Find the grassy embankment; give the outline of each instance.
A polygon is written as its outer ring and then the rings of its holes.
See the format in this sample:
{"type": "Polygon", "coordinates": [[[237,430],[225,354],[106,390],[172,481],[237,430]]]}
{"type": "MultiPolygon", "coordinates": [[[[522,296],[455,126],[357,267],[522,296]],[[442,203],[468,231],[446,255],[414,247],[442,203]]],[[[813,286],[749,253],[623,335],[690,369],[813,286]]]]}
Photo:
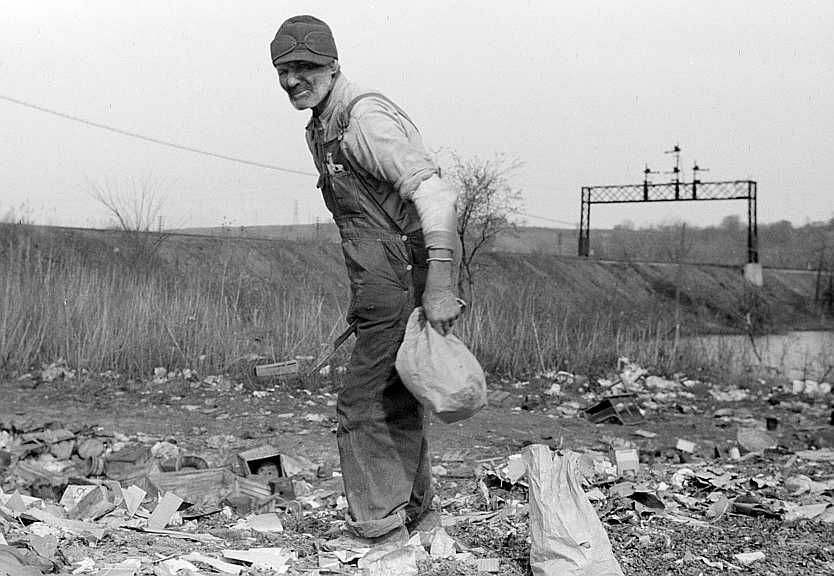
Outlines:
{"type": "MultiPolygon", "coordinates": [[[[22,372],[63,358],[70,367],[96,373],[111,369],[134,377],[150,375],[155,367],[196,369],[201,375],[239,370],[253,353],[277,360],[316,354],[342,329],[348,291],[339,246],[331,243],[274,241],[67,230],[0,224],[0,370],[7,373],[22,372]]],[[[520,375],[556,368],[595,374],[624,355],[662,371],[686,370],[690,373],[705,367],[728,364],[727,359],[684,347],[674,348],[676,306],[683,332],[743,326],[747,311],[766,319],[814,317],[793,285],[753,297],[735,271],[628,265],[616,266],[536,255],[487,254],[475,299],[457,331],[490,372],[520,375]]],[[[780,280],[771,278],[767,284],[779,286],[780,280]]]]}

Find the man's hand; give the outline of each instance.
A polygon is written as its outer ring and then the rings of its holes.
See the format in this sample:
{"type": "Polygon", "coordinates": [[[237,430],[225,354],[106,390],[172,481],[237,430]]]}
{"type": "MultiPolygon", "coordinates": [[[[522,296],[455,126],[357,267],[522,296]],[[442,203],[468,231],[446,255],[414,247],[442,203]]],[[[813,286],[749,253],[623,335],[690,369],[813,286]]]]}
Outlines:
{"type": "Polygon", "coordinates": [[[450,333],[455,321],[461,315],[461,307],[452,290],[451,284],[452,274],[452,262],[430,261],[427,276],[425,289],[423,295],[423,308],[427,320],[436,331],[444,336],[450,333]]]}

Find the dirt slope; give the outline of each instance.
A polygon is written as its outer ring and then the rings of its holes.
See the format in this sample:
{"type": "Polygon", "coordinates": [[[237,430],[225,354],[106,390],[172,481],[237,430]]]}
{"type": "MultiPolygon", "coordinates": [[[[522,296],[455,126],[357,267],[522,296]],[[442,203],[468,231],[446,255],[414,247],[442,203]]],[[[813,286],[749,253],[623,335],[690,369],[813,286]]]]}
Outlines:
{"type": "MultiPolygon", "coordinates": [[[[485,252],[477,267],[477,288],[484,302],[492,295],[512,294],[522,281],[528,293],[539,292],[547,298],[570,303],[581,310],[596,310],[608,306],[615,310],[650,310],[673,305],[678,299],[689,319],[698,319],[696,329],[713,331],[744,330],[747,312],[764,317],[772,330],[818,326],[821,320],[819,308],[814,302],[818,281],[815,271],[764,269],[764,288],[755,289],[743,280],[741,267],[718,265],[677,265],[665,263],[619,262],[530,253],[485,252]]],[[[0,224],[0,255],[23,235],[33,240],[35,248],[55,259],[74,257],[90,266],[142,266],[165,269],[172,276],[205,273],[292,292],[297,290],[299,298],[312,291],[327,296],[335,307],[345,307],[348,297],[348,286],[339,245],[331,241],[301,241],[235,237],[153,233],[128,235],[115,231],[20,226],[0,224]]],[[[823,292],[829,279],[822,278],[823,292]]]]}

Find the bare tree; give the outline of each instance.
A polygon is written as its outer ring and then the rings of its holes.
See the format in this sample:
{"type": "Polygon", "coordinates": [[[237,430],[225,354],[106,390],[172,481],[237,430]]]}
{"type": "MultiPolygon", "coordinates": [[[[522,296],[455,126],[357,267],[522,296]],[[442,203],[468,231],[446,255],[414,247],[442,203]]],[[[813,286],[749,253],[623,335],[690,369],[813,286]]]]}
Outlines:
{"type": "Polygon", "coordinates": [[[463,291],[465,282],[467,289],[466,293],[471,297],[474,283],[475,262],[482,250],[487,247],[501,234],[517,228],[510,218],[522,211],[522,199],[521,192],[510,184],[510,178],[522,165],[521,161],[499,155],[491,159],[483,159],[476,157],[464,158],[454,153],[451,156],[451,167],[447,174],[459,193],[457,206],[458,222],[458,234],[461,244],[461,272],[458,282],[459,290],[463,291]]]}
{"type": "Polygon", "coordinates": [[[126,232],[147,232],[160,229],[159,219],[164,207],[164,198],[159,191],[159,184],[149,179],[145,179],[140,182],[131,181],[126,189],[121,189],[117,186],[107,181],[101,184],[94,182],[89,183],[92,197],[106,209],[116,227],[126,232]]]}
{"type": "Polygon", "coordinates": [[[163,230],[162,221],[162,211],[166,202],[160,191],[160,184],[152,179],[147,178],[140,181],[130,181],[128,185],[122,189],[110,182],[99,183],[89,182],[91,196],[107,210],[114,226],[127,234],[132,250],[131,258],[134,264],[147,263],[157,252],[168,236],[163,230]]]}

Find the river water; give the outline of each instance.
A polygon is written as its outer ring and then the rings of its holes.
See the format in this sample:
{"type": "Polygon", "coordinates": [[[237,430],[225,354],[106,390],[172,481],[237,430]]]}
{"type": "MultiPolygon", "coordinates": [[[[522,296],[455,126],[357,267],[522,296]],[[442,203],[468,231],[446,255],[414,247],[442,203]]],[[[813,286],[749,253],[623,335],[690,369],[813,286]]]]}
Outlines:
{"type": "Polygon", "coordinates": [[[834,383],[834,332],[822,331],[799,331],[783,334],[761,336],[752,340],[746,335],[717,335],[688,338],[689,345],[702,347],[703,351],[718,362],[729,364],[728,368],[736,368],[755,367],[764,368],[775,374],[781,374],[793,379],[809,379],[834,383]]]}

